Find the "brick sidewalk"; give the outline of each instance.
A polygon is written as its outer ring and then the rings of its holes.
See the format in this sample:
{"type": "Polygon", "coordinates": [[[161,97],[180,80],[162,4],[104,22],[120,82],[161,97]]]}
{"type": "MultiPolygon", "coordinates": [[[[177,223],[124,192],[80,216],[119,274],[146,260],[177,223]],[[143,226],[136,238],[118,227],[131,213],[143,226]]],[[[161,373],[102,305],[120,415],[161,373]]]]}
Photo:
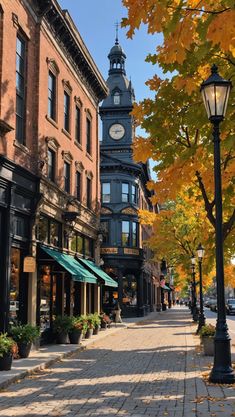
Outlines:
{"type": "Polygon", "coordinates": [[[144,416],[155,417],[163,416],[176,417],[193,417],[222,416],[227,417],[235,415],[235,402],[234,387],[222,387],[218,385],[206,385],[201,376],[202,372],[207,370],[212,358],[203,357],[198,351],[198,337],[192,335],[191,317],[188,310],[184,308],[175,308],[156,315],[135,325],[129,324],[128,328],[120,330],[96,342],[86,350],[55,364],[51,368],[27,378],[19,383],[10,386],[7,391],[1,392],[0,399],[0,416],[41,417],[52,416],[57,417],[61,416],[74,417],[97,416],[113,417],[117,416],[140,417],[144,416]]]}

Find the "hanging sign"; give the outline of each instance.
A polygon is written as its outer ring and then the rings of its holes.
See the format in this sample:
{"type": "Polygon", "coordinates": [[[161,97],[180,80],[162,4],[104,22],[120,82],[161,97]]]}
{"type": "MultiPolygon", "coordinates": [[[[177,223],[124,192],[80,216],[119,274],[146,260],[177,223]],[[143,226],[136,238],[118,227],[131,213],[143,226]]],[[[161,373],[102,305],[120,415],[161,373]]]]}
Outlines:
{"type": "Polygon", "coordinates": [[[31,272],[31,273],[36,271],[36,258],[34,257],[28,256],[24,258],[23,267],[23,272],[31,272]]]}

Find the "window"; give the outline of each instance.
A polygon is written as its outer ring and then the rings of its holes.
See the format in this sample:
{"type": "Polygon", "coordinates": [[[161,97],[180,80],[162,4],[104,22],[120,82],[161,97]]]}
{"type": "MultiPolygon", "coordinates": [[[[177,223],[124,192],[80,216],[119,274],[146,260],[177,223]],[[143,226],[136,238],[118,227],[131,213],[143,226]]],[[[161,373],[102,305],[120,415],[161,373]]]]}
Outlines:
{"type": "Polygon", "coordinates": [[[105,203],[109,203],[111,200],[110,187],[110,183],[102,183],[102,202],[105,203]]]}
{"type": "Polygon", "coordinates": [[[64,92],[64,128],[68,133],[70,129],[70,97],[68,93],[66,92],[64,92]]]}
{"type": "Polygon", "coordinates": [[[137,246],[137,224],[138,223],[134,222],[132,224],[132,246],[135,247],[137,246]]]}
{"type": "Polygon", "coordinates": [[[87,258],[88,257],[92,258],[93,256],[93,246],[94,248],[93,242],[94,244],[93,240],[87,237],[84,237],[84,254],[87,258]]]}
{"type": "Polygon", "coordinates": [[[54,182],[55,180],[55,152],[49,148],[48,151],[48,179],[54,182]]]}
{"type": "Polygon", "coordinates": [[[87,118],[86,121],[86,140],[87,138],[86,145],[86,149],[87,153],[91,154],[91,123],[90,119],[87,118]]]}
{"type": "Polygon", "coordinates": [[[20,237],[24,238],[28,237],[28,223],[26,220],[26,218],[20,216],[14,215],[13,222],[13,234],[20,237]]]}
{"type": "Polygon", "coordinates": [[[16,139],[19,143],[24,144],[25,142],[25,113],[26,97],[25,84],[26,62],[26,43],[18,34],[17,38],[16,53],[16,139]]]}
{"type": "Polygon", "coordinates": [[[128,202],[129,200],[129,184],[127,183],[122,183],[122,202],[128,202]]]}
{"type": "Polygon", "coordinates": [[[51,244],[58,247],[61,247],[61,224],[47,217],[41,216],[39,222],[39,224],[37,228],[37,239],[44,243],[51,244]]]}
{"type": "Polygon", "coordinates": [[[130,246],[130,225],[129,221],[122,221],[122,246],[130,246]]]}
{"type": "Polygon", "coordinates": [[[103,239],[103,244],[109,244],[110,237],[109,234],[109,221],[102,221],[101,223],[101,227],[103,239]]]}
{"type": "Polygon", "coordinates": [[[66,162],[64,162],[64,191],[68,192],[69,194],[70,192],[70,164],[66,162]]]}
{"type": "Polygon", "coordinates": [[[81,131],[80,133],[81,127],[81,112],[79,107],[77,105],[75,108],[75,141],[79,143],[81,142],[81,131]]]}
{"type": "Polygon", "coordinates": [[[91,209],[91,179],[87,178],[87,207],[91,209]]]}
{"type": "Polygon", "coordinates": [[[137,196],[137,192],[138,190],[136,185],[132,185],[132,189],[131,187],[132,193],[132,203],[133,203],[137,204],[137,200],[138,200],[137,196]]]}
{"type": "Polygon", "coordinates": [[[120,96],[119,92],[115,92],[113,97],[114,99],[114,105],[119,105],[120,103],[120,96]]]}
{"type": "Polygon", "coordinates": [[[51,119],[56,120],[56,78],[54,74],[50,71],[49,70],[48,83],[48,115],[51,119]]]}
{"type": "Polygon", "coordinates": [[[77,171],[76,174],[76,197],[78,201],[81,201],[81,173],[77,171]]]}

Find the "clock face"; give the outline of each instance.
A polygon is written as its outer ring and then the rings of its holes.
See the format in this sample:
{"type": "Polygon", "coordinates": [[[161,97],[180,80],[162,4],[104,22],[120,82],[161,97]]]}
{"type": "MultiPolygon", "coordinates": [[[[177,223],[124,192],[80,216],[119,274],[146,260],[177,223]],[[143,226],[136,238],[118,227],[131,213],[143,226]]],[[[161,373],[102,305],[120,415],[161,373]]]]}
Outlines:
{"type": "Polygon", "coordinates": [[[125,128],[120,124],[113,124],[109,129],[109,134],[111,138],[115,140],[119,140],[124,136],[125,132],[125,128]]]}

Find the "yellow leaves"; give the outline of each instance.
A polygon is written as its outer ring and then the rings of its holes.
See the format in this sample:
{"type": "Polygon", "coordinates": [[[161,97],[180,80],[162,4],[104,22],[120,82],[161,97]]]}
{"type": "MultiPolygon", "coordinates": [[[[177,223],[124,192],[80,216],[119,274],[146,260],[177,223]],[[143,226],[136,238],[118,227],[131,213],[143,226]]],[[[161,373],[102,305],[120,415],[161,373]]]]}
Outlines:
{"type": "Polygon", "coordinates": [[[211,66],[208,64],[204,65],[202,65],[198,67],[197,71],[199,76],[200,76],[201,79],[200,83],[203,80],[207,79],[209,77],[211,70],[211,66]]]}
{"type": "Polygon", "coordinates": [[[226,52],[231,52],[234,57],[235,55],[235,10],[227,10],[226,12],[216,15],[210,24],[208,28],[207,35],[208,40],[212,41],[212,44],[215,45],[219,44],[222,50],[226,52]]]}
{"type": "Polygon", "coordinates": [[[148,225],[152,226],[156,218],[156,213],[150,212],[147,210],[140,210],[139,209],[138,214],[140,221],[141,224],[148,225]]]}
{"type": "Polygon", "coordinates": [[[146,139],[141,137],[137,137],[134,139],[133,146],[133,156],[135,161],[138,162],[143,162],[145,163],[152,155],[153,151],[153,147],[151,141],[148,139],[146,139]]]}
{"type": "Polygon", "coordinates": [[[153,75],[155,76],[151,79],[147,81],[146,82],[145,84],[151,89],[149,90],[157,91],[159,88],[162,82],[162,81],[157,75],[153,75]]]}

